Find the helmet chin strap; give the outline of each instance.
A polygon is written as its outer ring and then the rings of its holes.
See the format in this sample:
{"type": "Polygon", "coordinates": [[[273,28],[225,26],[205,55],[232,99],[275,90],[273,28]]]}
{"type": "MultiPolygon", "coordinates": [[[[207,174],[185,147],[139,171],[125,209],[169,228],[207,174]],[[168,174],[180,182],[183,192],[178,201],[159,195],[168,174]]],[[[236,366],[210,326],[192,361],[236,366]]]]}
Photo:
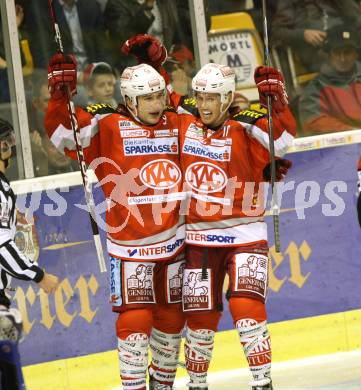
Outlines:
{"type": "Polygon", "coordinates": [[[136,112],[133,112],[133,111],[127,104],[127,107],[133,118],[137,121],[141,123],[143,123],[137,115],[137,110],[136,107],[134,111],[136,112]]]}
{"type": "Polygon", "coordinates": [[[222,110],[222,108],[225,104],[224,100],[222,103],[223,97],[222,95],[221,98],[221,108],[220,113],[215,121],[216,124],[218,124],[214,127],[217,127],[222,124],[225,120],[227,116],[225,115],[228,111],[229,108],[232,103],[234,95],[233,91],[232,94],[231,98],[229,102],[226,106],[224,110],[222,110]],[[224,116],[224,120],[222,119],[224,116]],[[218,123],[219,121],[219,125],[218,123]]]}
{"type": "Polygon", "coordinates": [[[134,107],[134,112],[129,106],[125,100],[126,106],[134,119],[139,122],[142,123],[143,123],[138,116],[137,108],[137,104],[136,97],[133,99],[134,98],[130,98],[132,102],[134,107]]]}

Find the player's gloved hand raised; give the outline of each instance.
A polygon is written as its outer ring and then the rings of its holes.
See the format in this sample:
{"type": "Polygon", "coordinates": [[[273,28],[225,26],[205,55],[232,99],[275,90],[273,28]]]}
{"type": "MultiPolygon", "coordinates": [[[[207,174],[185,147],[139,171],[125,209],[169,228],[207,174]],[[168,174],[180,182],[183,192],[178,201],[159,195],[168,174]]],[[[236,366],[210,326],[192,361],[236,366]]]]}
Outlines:
{"type": "MultiPolygon", "coordinates": [[[[276,171],[275,180],[278,181],[282,181],[287,174],[289,169],[292,167],[292,163],[290,160],[284,159],[277,159],[275,162],[276,167],[276,171]]],[[[271,180],[271,164],[269,163],[263,170],[263,177],[265,181],[270,182],[271,180]]]]}
{"type": "Polygon", "coordinates": [[[48,69],[48,86],[50,95],[54,99],[60,99],[66,97],[68,92],[66,90],[69,86],[70,97],[76,94],[77,74],[77,65],[75,57],[72,55],[66,55],[59,53],[52,56],[49,62],[48,69]]]}
{"type": "Polygon", "coordinates": [[[284,111],[288,104],[288,98],[287,93],[285,89],[284,79],[282,73],[275,68],[269,67],[260,66],[256,68],[254,75],[254,79],[258,89],[260,100],[260,104],[265,107],[267,107],[267,95],[271,95],[272,107],[276,112],[284,111]]]}
{"type": "Polygon", "coordinates": [[[155,37],[151,35],[147,34],[139,34],[132,37],[125,42],[122,46],[121,50],[124,54],[129,55],[129,54],[134,55],[137,59],[138,63],[145,63],[150,65],[157,70],[165,61],[167,57],[167,50],[159,40],[155,37]]]}
{"type": "Polygon", "coordinates": [[[20,312],[16,309],[10,309],[4,306],[0,306],[0,340],[9,340],[14,342],[18,342],[21,338],[22,334],[22,321],[20,312]]]}

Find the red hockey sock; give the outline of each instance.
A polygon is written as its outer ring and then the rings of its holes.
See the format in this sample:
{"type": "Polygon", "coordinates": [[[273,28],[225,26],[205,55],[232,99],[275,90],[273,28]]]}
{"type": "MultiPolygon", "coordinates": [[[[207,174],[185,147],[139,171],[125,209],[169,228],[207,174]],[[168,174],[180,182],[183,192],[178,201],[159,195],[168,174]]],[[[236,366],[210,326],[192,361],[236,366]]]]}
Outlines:
{"type": "Polygon", "coordinates": [[[203,329],[207,329],[217,331],[218,324],[221,317],[221,312],[217,311],[213,311],[209,312],[202,312],[198,313],[198,312],[194,313],[190,312],[186,314],[187,327],[193,330],[203,329]]]}
{"type": "Polygon", "coordinates": [[[258,322],[266,321],[267,315],[266,311],[265,304],[258,300],[253,299],[249,298],[239,297],[231,297],[229,300],[229,306],[232,317],[235,325],[239,319],[246,318],[252,318],[258,322]]]}
{"type": "Polygon", "coordinates": [[[156,305],[153,311],[153,327],[163,332],[173,334],[181,332],[183,330],[185,323],[185,316],[182,310],[181,302],[176,304],[160,305],[156,305]]]}

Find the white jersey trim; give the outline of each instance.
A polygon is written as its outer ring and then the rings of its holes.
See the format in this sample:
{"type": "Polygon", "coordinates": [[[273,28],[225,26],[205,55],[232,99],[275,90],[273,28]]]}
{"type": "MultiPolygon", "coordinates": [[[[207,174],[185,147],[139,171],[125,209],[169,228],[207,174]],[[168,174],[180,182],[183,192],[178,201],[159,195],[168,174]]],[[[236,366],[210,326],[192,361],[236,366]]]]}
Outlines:
{"type": "MultiPolygon", "coordinates": [[[[65,148],[72,150],[76,150],[76,143],[75,145],[73,130],[67,128],[61,123],[56,129],[50,138],[52,142],[59,151],[63,153],[65,148]]],[[[102,115],[97,115],[91,119],[90,124],[80,128],[80,141],[83,148],[85,148],[89,146],[93,137],[99,132],[98,122],[104,117],[111,115],[112,114],[104,114],[102,115]]]]}
{"type": "MultiPolygon", "coordinates": [[[[177,232],[181,227],[185,231],[185,216],[179,216],[178,224],[167,230],[161,232],[152,236],[148,236],[140,239],[130,240],[117,240],[112,237],[108,234],[108,239],[112,242],[118,245],[125,246],[144,246],[155,243],[159,243],[169,239],[178,233],[177,232]]],[[[184,235],[185,237],[185,232],[184,235]]]]}
{"type": "Polygon", "coordinates": [[[239,225],[245,225],[257,222],[264,222],[264,217],[262,216],[260,217],[255,217],[233,218],[221,220],[205,222],[189,223],[188,222],[186,226],[187,230],[193,230],[197,231],[201,230],[214,229],[216,228],[221,229],[231,227],[235,227],[239,225]]]}
{"type": "Polygon", "coordinates": [[[229,198],[222,197],[218,197],[202,194],[197,193],[193,192],[190,192],[191,197],[206,202],[208,202],[220,204],[227,206],[231,205],[232,200],[229,198]]]}
{"type": "Polygon", "coordinates": [[[187,193],[185,192],[175,192],[171,193],[165,194],[152,195],[140,196],[128,197],[128,203],[129,205],[150,204],[169,202],[174,201],[183,200],[187,198],[187,193]]]}
{"type": "MultiPolygon", "coordinates": [[[[293,143],[294,137],[284,129],[284,130],[279,138],[274,140],[275,152],[275,156],[281,157],[286,154],[289,148],[293,143]]],[[[249,134],[254,138],[263,146],[269,151],[269,135],[264,131],[256,125],[243,122],[239,122],[244,126],[249,134]]]]}
{"type": "MultiPolygon", "coordinates": [[[[174,256],[183,248],[185,241],[185,224],[182,224],[166,231],[165,233],[175,229],[175,234],[171,237],[162,241],[157,240],[160,234],[149,237],[142,240],[142,244],[134,245],[124,245],[118,244],[122,241],[115,242],[108,238],[107,241],[107,248],[110,255],[124,259],[133,260],[163,260],[174,256]]],[[[138,240],[134,240],[133,243],[138,240]]]]}

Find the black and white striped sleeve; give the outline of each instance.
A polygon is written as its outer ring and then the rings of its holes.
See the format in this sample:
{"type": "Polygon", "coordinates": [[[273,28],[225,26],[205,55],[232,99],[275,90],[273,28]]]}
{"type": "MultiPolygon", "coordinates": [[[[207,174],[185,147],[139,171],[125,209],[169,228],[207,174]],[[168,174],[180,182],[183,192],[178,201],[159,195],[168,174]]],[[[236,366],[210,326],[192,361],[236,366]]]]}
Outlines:
{"type": "Polygon", "coordinates": [[[38,283],[43,279],[44,272],[41,268],[34,264],[34,262],[21,252],[13,240],[9,240],[0,246],[0,268],[10,275],[17,279],[28,280],[32,280],[38,283]]]}

